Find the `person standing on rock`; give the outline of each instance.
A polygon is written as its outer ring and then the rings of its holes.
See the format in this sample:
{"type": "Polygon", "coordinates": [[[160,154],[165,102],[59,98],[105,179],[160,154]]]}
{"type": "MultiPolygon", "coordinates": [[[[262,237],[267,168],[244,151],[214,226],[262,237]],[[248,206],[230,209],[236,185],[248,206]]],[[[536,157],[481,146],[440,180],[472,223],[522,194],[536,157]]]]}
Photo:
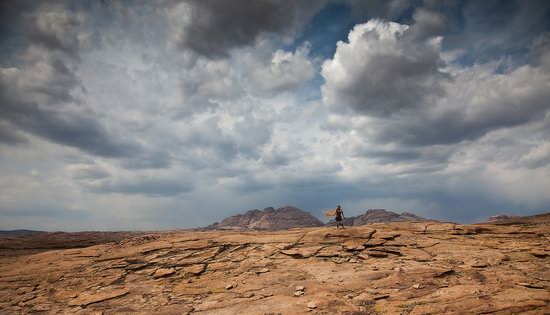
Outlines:
{"type": "Polygon", "coordinates": [[[336,228],[337,227],[338,229],[340,225],[343,229],[344,227],[342,221],[344,217],[343,210],[342,210],[340,205],[338,205],[335,211],[335,220],[337,224],[336,228]]]}

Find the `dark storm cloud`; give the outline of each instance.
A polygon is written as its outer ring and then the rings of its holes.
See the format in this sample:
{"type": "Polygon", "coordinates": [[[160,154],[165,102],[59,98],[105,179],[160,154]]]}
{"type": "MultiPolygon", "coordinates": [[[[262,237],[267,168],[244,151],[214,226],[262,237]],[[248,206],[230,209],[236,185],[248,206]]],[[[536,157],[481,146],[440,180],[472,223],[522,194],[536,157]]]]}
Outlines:
{"type": "Polygon", "coordinates": [[[187,0],[190,7],[189,21],[186,21],[180,40],[180,45],[193,51],[200,55],[212,58],[217,58],[227,56],[229,50],[247,45],[252,44],[261,33],[268,33],[295,36],[309,20],[323,5],[325,1],[318,1],[314,2],[302,0],[275,0],[253,1],[244,0],[228,1],[206,0],[187,0]]]}
{"type": "MultiPolygon", "coordinates": [[[[80,61],[77,28],[80,20],[77,13],[58,5],[43,3],[33,5],[24,2],[21,6],[11,6],[3,7],[27,22],[25,46],[10,47],[21,50],[18,57],[12,60],[11,64],[6,64],[7,60],[2,61],[4,68],[0,74],[0,121],[9,122],[14,128],[26,131],[44,139],[63,145],[75,147],[91,154],[106,157],[118,157],[134,155],[141,149],[137,143],[112,135],[100,121],[100,117],[79,104],[79,100],[72,94],[77,90],[85,90],[75,72],[80,61]]],[[[2,31],[8,42],[10,37],[20,37],[19,30],[5,27],[2,31]]]]}
{"type": "Polygon", "coordinates": [[[106,129],[95,119],[91,117],[90,113],[82,112],[61,111],[53,109],[45,109],[33,103],[29,103],[17,102],[7,95],[6,89],[8,88],[4,84],[0,84],[0,102],[2,105],[0,108],[0,119],[8,121],[22,130],[29,132],[37,136],[56,143],[77,148],[92,154],[107,157],[120,157],[133,155],[140,151],[140,145],[117,139],[108,133],[106,129]]]}

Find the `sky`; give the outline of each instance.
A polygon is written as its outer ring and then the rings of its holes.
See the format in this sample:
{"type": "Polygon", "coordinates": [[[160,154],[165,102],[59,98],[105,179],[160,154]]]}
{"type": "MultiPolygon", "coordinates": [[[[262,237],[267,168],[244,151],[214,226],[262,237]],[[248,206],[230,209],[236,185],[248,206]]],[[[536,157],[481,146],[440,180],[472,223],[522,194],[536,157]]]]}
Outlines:
{"type": "Polygon", "coordinates": [[[367,209],[382,208],[398,212],[408,211],[428,218],[466,223],[478,222],[497,214],[528,215],[550,211],[550,2],[544,0],[514,1],[404,1],[209,0],[111,1],[20,1],[0,1],[0,229],[78,230],[153,230],[204,226],[249,209],[294,205],[321,218],[321,211],[341,204],[347,216],[362,214],[367,209]]]}

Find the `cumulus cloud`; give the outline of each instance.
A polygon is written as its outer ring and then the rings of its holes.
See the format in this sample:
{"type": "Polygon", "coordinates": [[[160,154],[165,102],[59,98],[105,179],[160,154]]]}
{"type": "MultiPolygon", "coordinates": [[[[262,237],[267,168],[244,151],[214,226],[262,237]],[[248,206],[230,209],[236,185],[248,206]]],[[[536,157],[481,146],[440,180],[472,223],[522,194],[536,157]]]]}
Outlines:
{"type": "Polygon", "coordinates": [[[433,37],[426,38],[417,34],[419,28],[380,20],[371,20],[367,23],[357,25],[349,32],[348,43],[338,42],[335,56],[324,63],[321,72],[326,81],[322,88],[324,102],[335,111],[345,111],[349,109],[361,114],[380,116],[389,116],[400,112],[413,110],[433,102],[433,98],[442,95],[444,91],[442,84],[449,79],[447,74],[442,71],[443,63],[439,55],[441,38],[433,37]]]}
{"type": "Polygon", "coordinates": [[[539,66],[524,65],[503,73],[498,71],[501,63],[496,62],[470,67],[451,67],[445,64],[441,58],[440,37],[426,36],[438,32],[439,17],[421,11],[415,15],[418,23],[410,26],[376,20],[356,26],[349,34],[349,43],[339,43],[334,58],[324,62],[322,73],[326,80],[322,90],[325,104],[336,113],[354,113],[376,118],[370,121],[371,131],[358,131],[378,143],[392,142],[412,146],[420,146],[457,143],[466,140],[476,139],[493,130],[521,125],[535,119],[542,119],[549,108],[546,100],[550,96],[547,84],[550,74],[543,64],[539,66]]]}
{"type": "Polygon", "coordinates": [[[309,57],[309,45],[306,43],[298,47],[293,51],[274,49],[272,42],[264,41],[252,47],[240,49],[225,59],[219,59],[213,60],[202,58],[197,59],[186,71],[179,74],[179,78],[182,89],[183,104],[175,110],[175,117],[182,118],[198,114],[220,110],[222,103],[233,102],[251,97],[267,98],[273,97],[280,93],[293,92],[301,88],[309,81],[313,79],[316,73],[315,65],[309,57]]]}
{"type": "Polygon", "coordinates": [[[382,127],[377,136],[380,141],[395,141],[410,145],[452,144],[465,140],[474,140],[493,130],[512,127],[527,123],[533,120],[543,119],[550,108],[546,100],[550,97],[547,83],[550,78],[550,73],[542,68],[526,65],[504,74],[496,73],[496,65],[486,65],[465,69],[454,74],[454,81],[446,87],[446,96],[442,97],[429,109],[417,112],[415,117],[408,119],[401,117],[382,127]]]}

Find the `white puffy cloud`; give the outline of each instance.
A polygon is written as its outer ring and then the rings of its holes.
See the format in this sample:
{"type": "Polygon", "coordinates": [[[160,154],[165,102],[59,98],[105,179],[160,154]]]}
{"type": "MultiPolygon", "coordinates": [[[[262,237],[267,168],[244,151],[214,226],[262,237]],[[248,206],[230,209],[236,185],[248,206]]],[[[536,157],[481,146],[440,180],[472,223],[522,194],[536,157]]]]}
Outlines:
{"type": "MultiPolygon", "coordinates": [[[[476,139],[493,130],[521,125],[535,119],[542,119],[549,108],[547,100],[550,96],[548,85],[550,74],[544,64],[537,66],[525,65],[501,73],[501,61],[467,67],[457,67],[444,64],[441,58],[440,37],[417,36],[421,23],[438,24],[425,17],[417,14],[419,21],[411,27],[394,23],[375,20],[355,27],[349,34],[349,43],[339,42],[334,57],[324,63],[322,73],[327,81],[322,88],[324,104],[335,113],[367,116],[371,118],[369,130],[357,130],[376,143],[395,143],[416,146],[457,143],[464,140],[476,139]]],[[[337,121],[328,121],[328,125],[339,129],[337,121]]],[[[353,124],[345,124],[353,130],[353,124]]],[[[346,122],[346,117],[338,117],[346,122]]]]}
{"type": "Polygon", "coordinates": [[[441,70],[443,65],[439,55],[441,48],[441,38],[435,37],[417,39],[415,29],[401,24],[378,20],[371,20],[366,23],[357,25],[350,31],[347,43],[339,41],[333,58],[324,62],[321,72],[326,81],[322,88],[324,102],[335,111],[345,112],[350,110],[362,114],[378,116],[387,116],[425,106],[433,101],[433,97],[443,94],[442,84],[449,76],[441,70]]]}

